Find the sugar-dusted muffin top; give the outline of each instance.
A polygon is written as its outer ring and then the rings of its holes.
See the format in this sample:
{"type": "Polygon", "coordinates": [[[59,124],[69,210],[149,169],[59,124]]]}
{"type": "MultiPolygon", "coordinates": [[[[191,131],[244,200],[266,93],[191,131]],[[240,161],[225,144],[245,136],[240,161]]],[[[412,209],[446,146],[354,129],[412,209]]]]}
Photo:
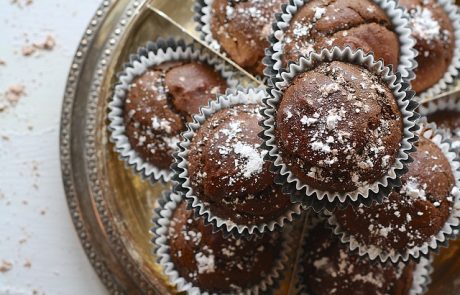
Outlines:
{"type": "Polygon", "coordinates": [[[460,111],[448,110],[439,110],[431,114],[427,115],[428,122],[434,122],[441,131],[446,133],[450,138],[452,142],[452,146],[455,150],[460,148],[460,111]]]}
{"type": "Polygon", "coordinates": [[[258,223],[276,218],[286,210],[291,204],[288,196],[282,193],[280,187],[274,184],[269,162],[263,159],[267,152],[261,146],[263,141],[258,135],[263,129],[258,123],[261,118],[259,105],[253,104],[244,105],[240,104],[217,112],[207,119],[200,127],[193,138],[189,149],[188,160],[188,172],[190,179],[190,183],[195,195],[208,204],[214,214],[222,218],[230,220],[236,223],[258,223]]]}
{"type": "Polygon", "coordinates": [[[400,5],[407,9],[412,30],[412,35],[416,40],[415,48],[419,53],[416,59],[418,66],[415,70],[416,78],[411,84],[413,89],[418,93],[422,92],[433,86],[443,77],[452,61],[455,45],[455,37],[453,25],[447,13],[441,5],[435,0],[400,0],[400,5]]]}
{"type": "Polygon", "coordinates": [[[300,57],[308,55],[313,51],[319,52],[322,48],[342,47],[349,46],[355,49],[361,48],[366,52],[373,52],[376,59],[383,59],[385,64],[392,64],[395,68],[399,64],[400,44],[389,17],[373,0],[312,0],[305,3],[294,16],[283,38],[283,60],[286,65],[288,61],[297,62],[300,57]]]}
{"type": "Polygon", "coordinates": [[[275,20],[275,13],[281,12],[281,5],[286,1],[280,0],[214,0],[212,5],[211,30],[213,37],[224,51],[238,64],[253,74],[259,76],[263,76],[263,67],[262,60],[264,56],[264,50],[270,45],[267,39],[271,31],[272,24],[275,20]]]}
{"type": "Polygon", "coordinates": [[[403,123],[397,102],[392,92],[378,77],[361,67],[341,62],[336,61],[329,63],[324,63],[309,71],[298,75],[285,89],[276,113],[275,134],[283,161],[298,179],[314,188],[325,191],[342,192],[349,192],[373,183],[385,175],[394,162],[398,152],[403,134],[403,123]]]}
{"type": "Polygon", "coordinates": [[[179,133],[185,129],[185,123],[190,120],[192,115],[198,112],[200,106],[207,105],[208,101],[215,98],[217,93],[223,93],[227,87],[226,80],[210,66],[194,61],[175,61],[173,62],[166,62],[150,68],[143,74],[139,76],[130,84],[124,108],[124,117],[127,136],[132,146],[140,155],[146,161],[161,169],[168,169],[172,162],[172,154],[179,140],[179,133]]]}
{"type": "Polygon", "coordinates": [[[451,193],[454,188],[455,181],[450,164],[438,146],[422,136],[416,146],[417,150],[411,154],[414,161],[408,164],[408,172],[402,176],[402,186],[395,189],[383,203],[374,205],[369,208],[361,206],[357,209],[348,208],[344,210],[338,210],[335,214],[338,223],[347,234],[351,235],[360,243],[371,247],[376,251],[384,250],[388,252],[404,253],[407,249],[417,246],[429,241],[432,236],[437,234],[443,227],[450,214],[454,202],[451,193]]]}
{"type": "Polygon", "coordinates": [[[182,202],[173,214],[168,234],[170,250],[172,261],[180,275],[195,286],[199,287],[202,292],[223,293],[234,293],[257,285],[271,273],[277,261],[280,257],[282,238],[280,233],[272,233],[264,235],[263,238],[250,240],[231,238],[223,238],[220,232],[213,234],[211,225],[205,226],[202,219],[194,219],[192,211],[186,209],[186,203],[182,202]]]}
{"type": "Polygon", "coordinates": [[[325,228],[324,224],[319,224],[314,229],[309,232],[305,242],[303,255],[301,261],[303,268],[302,278],[305,283],[304,287],[308,294],[317,295],[339,295],[362,294],[385,295],[389,294],[394,295],[407,295],[412,286],[415,265],[412,261],[406,265],[402,263],[395,265],[390,263],[384,264],[369,260],[365,257],[360,257],[352,253],[334,237],[329,229],[325,228]]]}

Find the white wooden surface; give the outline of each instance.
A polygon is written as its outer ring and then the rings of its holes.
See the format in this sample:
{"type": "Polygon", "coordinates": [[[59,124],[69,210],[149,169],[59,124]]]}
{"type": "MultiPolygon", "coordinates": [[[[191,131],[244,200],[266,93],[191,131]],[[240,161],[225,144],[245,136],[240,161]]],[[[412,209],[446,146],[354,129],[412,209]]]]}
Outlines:
{"type": "MultiPolygon", "coordinates": [[[[97,0],[35,0],[29,5],[19,5],[10,0],[0,0],[0,59],[5,61],[7,65],[0,65],[0,98],[10,85],[19,83],[25,86],[26,95],[22,97],[16,106],[0,112],[0,295],[45,294],[106,294],[106,291],[91,267],[80,245],[70,218],[65,200],[61,179],[59,157],[59,123],[62,97],[68,71],[75,49],[86,26],[99,4],[97,0]],[[48,34],[56,39],[56,47],[51,51],[42,51],[37,55],[26,57],[21,54],[21,49],[25,44],[43,41],[48,34]],[[12,268],[8,271],[2,270],[6,262],[12,263],[12,268]]],[[[15,0],[21,4],[28,0],[15,0]]]]}

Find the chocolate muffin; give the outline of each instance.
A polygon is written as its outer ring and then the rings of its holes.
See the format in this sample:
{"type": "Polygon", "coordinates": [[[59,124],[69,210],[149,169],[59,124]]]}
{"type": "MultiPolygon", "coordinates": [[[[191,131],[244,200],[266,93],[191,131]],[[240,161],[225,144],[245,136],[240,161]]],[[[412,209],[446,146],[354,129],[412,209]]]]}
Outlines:
{"type": "Polygon", "coordinates": [[[265,50],[269,45],[267,38],[271,31],[271,24],[275,20],[274,13],[281,11],[281,5],[286,1],[282,0],[214,0],[212,5],[210,26],[212,35],[223,51],[227,53],[231,59],[254,75],[263,76],[263,72],[264,66],[262,62],[265,50]]]}
{"type": "Polygon", "coordinates": [[[191,211],[186,209],[186,205],[183,201],[174,212],[168,234],[171,259],[180,275],[195,286],[199,287],[202,292],[224,294],[240,292],[245,289],[251,288],[261,283],[273,270],[282,250],[282,238],[280,233],[273,233],[265,235],[261,239],[243,240],[232,238],[225,238],[219,233],[212,234],[212,227],[204,224],[203,219],[194,219],[191,211]]]}
{"type": "Polygon", "coordinates": [[[431,114],[430,113],[427,117],[428,122],[434,122],[442,132],[444,132],[452,141],[452,146],[455,150],[460,148],[460,112],[453,110],[439,110],[431,114]]]}
{"type": "Polygon", "coordinates": [[[324,63],[309,71],[299,74],[284,91],[276,113],[275,135],[280,154],[284,163],[301,182],[319,190],[333,192],[351,192],[380,180],[387,172],[394,162],[399,150],[403,134],[403,126],[402,117],[392,92],[379,78],[364,68],[338,61],[324,63]]]}
{"type": "Polygon", "coordinates": [[[127,136],[131,145],[142,159],[161,169],[169,169],[172,162],[172,154],[179,140],[179,135],[185,128],[185,123],[190,120],[192,115],[198,112],[200,106],[207,105],[208,101],[215,98],[217,93],[223,93],[227,87],[226,80],[211,67],[196,61],[174,61],[160,64],[149,69],[141,75],[135,78],[129,87],[124,108],[124,118],[127,136]]]}
{"type": "Polygon", "coordinates": [[[361,206],[357,209],[349,208],[337,211],[335,215],[338,225],[349,235],[360,244],[367,246],[378,254],[382,249],[386,252],[405,253],[408,249],[419,246],[427,242],[442,229],[450,214],[453,203],[451,192],[454,187],[455,181],[450,164],[438,146],[422,136],[417,145],[417,151],[412,154],[414,161],[408,165],[408,172],[402,176],[402,186],[393,190],[387,199],[381,204],[374,205],[369,208],[361,206]]]}
{"type": "Polygon", "coordinates": [[[415,70],[416,78],[412,83],[412,87],[417,93],[421,93],[434,85],[443,77],[451,63],[454,54],[455,40],[454,28],[448,14],[438,2],[437,0],[399,0],[400,5],[407,9],[410,20],[410,24],[412,31],[412,35],[416,41],[415,48],[419,53],[416,59],[418,66],[415,70]]]}
{"type": "Polygon", "coordinates": [[[306,237],[302,259],[303,272],[301,274],[305,291],[312,295],[349,295],[353,294],[358,295],[370,294],[377,295],[407,295],[412,287],[413,277],[413,272],[416,265],[412,262],[406,265],[399,263],[398,265],[377,263],[351,253],[336,239],[330,235],[332,235],[331,231],[320,224],[310,231],[306,237]]]}
{"type": "Polygon", "coordinates": [[[281,192],[281,188],[273,183],[273,175],[269,169],[270,162],[263,160],[267,152],[261,148],[262,140],[258,135],[262,130],[258,123],[261,118],[260,113],[260,106],[255,104],[247,105],[237,105],[217,112],[207,119],[193,137],[189,150],[188,161],[188,174],[194,195],[207,204],[212,214],[237,224],[256,224],[272,220],[282,215],[291,205],[289,197],[281,192]]]}
{"type": "Polygon", "coordinates": [[[353,50],[361,48],[366,52],[373,52],[376,59],[382,59],[386,65],[391,64],[397,68],[399,61],[400,47],[398,36],[395,32],[390,19],[386,14],[373,0],[312,0],[305,3],[293,17],[282,41],[283,47],[283,54],[282,58],[285,65],[288,61],[297,62],[300,56],[306,56],[315,51],[319,52],[322,48],[331,48],[335,46],[342,48],[349,45],[353,50]]]}

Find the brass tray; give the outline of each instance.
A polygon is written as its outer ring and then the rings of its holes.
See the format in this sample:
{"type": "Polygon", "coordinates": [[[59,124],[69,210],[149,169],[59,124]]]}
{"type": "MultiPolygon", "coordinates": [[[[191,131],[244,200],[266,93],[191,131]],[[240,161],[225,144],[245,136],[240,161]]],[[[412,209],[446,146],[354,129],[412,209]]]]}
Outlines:
{"type": "MultiPolygon", "coordinates": [[[[85,251],[96,272],[112,294],[175,294],[174,288],[169,287],[155,260],[150,242],[151,218],[155,201],[167,185],[158,184],[152,187],[128,170],[113,151],[113,146],[108,140],[106,116],[107,106],[115,76],[129,56],[148,41],[161,36],[180,36],[190,41],[198,37],[193,20],[193,0],[104,0],[86,30],[75,55],[69,74],[62,107],[60,142],[60,152],[63,182],[71,216],[85,251]],[[177,28],[179,23],[184,29],[177,28]]],[[[443,249],[435,261],[435,270],[429,294],[457,294],[460,287],[460,241],[456,241],[447,249],[443,249]]],[[[294,294],[293,282],[287,273],[278,294],[294,294]]],[[[238,67],[246,81],[254,80],[238,67]]]]}

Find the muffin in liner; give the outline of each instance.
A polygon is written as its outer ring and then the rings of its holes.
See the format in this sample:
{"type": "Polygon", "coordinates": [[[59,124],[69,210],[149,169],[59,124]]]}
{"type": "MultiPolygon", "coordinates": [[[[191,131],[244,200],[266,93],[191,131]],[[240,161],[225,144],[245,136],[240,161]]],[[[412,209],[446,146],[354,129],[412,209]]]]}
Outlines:
{"type": "MultiPolygon", "coordinates": [[[[430,116],[437,113],[448,112],[457,113],[459,114],[459,121],[460,119],[460,96],[457,92],[449,95],[435,100],[431,100],[421,104],[418,109],[421,116],[426,117],[430,123],[430,116]]],[[[452,143],[452,148],[458,152],[460,152],[460,129],[458,128],[453,129],[448,126],[442,126],[439,122],[433,122],[437,124],[438,130],[444,132],[451,139],[452,143]]],[[[450,118],[442,117],[444,118],[439,117],[440,120],[447,120],[450,118]]]]}
{"type": "Polygon", "coordinates": [[[366,256],[373,260],[378,260],[381,262],[391,261],[392,263],[405,262],[413,260],[418,261],[424,258],[429,258],[432,252],[437,253],[441,247],[447,247],[449,240],[455,239],[458,235],[460,224],[460,170],[459,172],[460,163],[455,153],[452,149],[450,140],[437,130],[435,124],[427,124],[423,118],[420,123],[423,125],[419,136],[427,138],[437,146],[443,153],[450,164],[455,181],[454,186],[450,193],[453,199],[452,204],[448,218],[438,233],[432,236],[420,246],[414,246],[403,253],[399,253],[393,250],[385,250],[373,245],[365,245],[347,232],[343,230],[333,213],[328,211],[323,212],[328,216],[328,223],[333,229],[334,234],[339,236],[341,242],[348,245],[349,249],[361,256],[366,256]]]}
{"type": "Polygon", "coordinates": [[[143,159],[141,155],[133,148],[127,136],[124,117],[124,106],[129,86],[135,78],[141,75],[151,67],[169,61],[188,60],[201,62],[210,66],[226,80],[229,88],[233,88],[237,86],[238,82],[233,77],[234,74],[230,67],[204,49],[194,44],[187,44],[184,40],[178,39],[158,39],[157,41],[147,43],[145,47],[140,48],[137,53],[130,56],[129,63],[125,64],[123,70],[118,75],[118,83],[115,85],[113,95],[108,105],[109,109],[108,117],[109,121],[110,140],[115,144],[115,150],[123,161],[136,172],[153,183],[157,181],[167,182],[171,180],[172,172],[170,169],[161,169],[143,159]]]}
{"type": "MultiPolygon", "coordinates": [[[[218,40],[215,39],[213,35],[211,30],[212,12],[212,7],[215,0],[197,0],[195,4],[194,9],[195,14],[194,19],[197,24],[196,30],[200,33],[200,38],[212,48],[226,56],[228,56],[231,58],[228,53],[225,52],[222,47],[218,40]]],[[[264,76],[258,71],[259,69],[255,66],[252,70],[242,65],[241,66],[247,71],[254,75],[257,79],[265,81],[264,76]]],[[[256,10],[252,11],[246,9],[246,11],[252,15],[257,15],[258,11],[256,10]]],[[[271,30],[271,20],[263,31],[270,28],[271,30]]],[[[260,65],[263,65],[263,60],[264,56],[262,56],[260,60],[260,65]]],[[[272,21],[276,20],[275,19],[273,14],[272,21]]],[[[281,10],[281,2],[279,5],[281,10]]],[[[234,13],[233,10],[231,10],[231,13],[234,13]]],[[[270,33],[268,30],[266,34],[270,33]]],[[[226,12],[229,13],[230,9],[226,12]]],[[[268,41],[267,44],[268,47],[268,41]]]]}
{"type": "MultiPolygon", "coordinates": [[[[400,44],[400,54],[397,72],[400,72],[402,79],[407,82],[415,79],[414,69],[417,65],[415,59],[417,52],[414,48],[415,41],[411,35],[411,30],[409,26],[409,21],[407,15],[402,8],[398,5],[397,1],[385,0],[373,0],[386,14],[389,18],[394,28],[394,32],[398,35],[398,39],[400,44]]],[[[294,16],[309,0],[289,0],[289,4],[283,5],[281,13],[276,15],[276,20],[274,24],[272,33],[269,38],[271,45],[266,51],[266,55],[264,61],[266,68],[264,72],[265,76],[272,78],[278,75],[289,68],[289,64],[297,61],[289,61],[286,67],[282,63],[284,37],[286,30],[290,27],[290,23],[294,16]]]]}
{"type": "MultiPolygon", "coordinates": [[[[422,258],[416,265],[413,274],[413,278],[412,285],[407,295],[420,295],[424,294],[428,290],[428,286],[431,282],[431,275],[433,271],[432,262],[432,258],[422,258]]],[[[298,264],[297,283],[297,289],[299,290],[298,294],[308,295],[310,294],[307,283],[305,280],[304,272],[305,272],[303,264],[301,263],[302,259],[300,259],[298,264]]],[[[309,223],[306,231],[306,235],[308,235],[308,232],[316,226],[325,226],[324,221],[321,217],[321,219],[313,220],[309,223]]],[[[304,245],[301,248],[301,256],[304,255],[304,245]]],[[[368,259],[366,257],[362,259],[368,259]]],[[[304,241],[305,244],[305,238],[304,241]]]]}
{"type": "Polygon", "coordinates": [[[204,122],[215,113],[221,110],[229,108],[235,105],[252,103],[255,104],[261,104],[262,100],[267,95],[265,91],[261,89],[250,88],[246,89],[228,90],[225,95],[219,96],[217,100],[211,102],[208,106],[201,109],[200,114],[194,116],[193,122],[190,122],[187,126],[187,131],[182,133],[183,140],[179,144],[179,151],[173,155],[177,159],[173,165],[173,169],[175,173],[173,180],[176,181],[174,188],[175,193],[184,195],[189,204],[195,210],[195,215],[204,217],[206,223],[211,223],[216,231],[221,230],[225,236],[231,235],[239,237],[244,236],[248,237],[254,234],[262,234],[266,232],[281,229],[288,223],[292,222],[294,218],[300,215],[302,210],[300,204],[291,204],[289,208],[281,215],[273,220],[256,224],[238,224],[233,221],[216,216],[211,210],[209,206],[198,197],[194,192],[191,186],[188,171],[188,158],[189,150],[192,140],[196,133],[204,122]]]}
{"type": "MultiPolygon", "coordinates": [[[[194,285],[185,278],[181,277],[171,258],[170,247],[168,243],[168,231],[174,211],[183,200],[185,201],[182,196],[174,193],[164,193],[159,203],[160,207],[155,210],[153,220],[154,226],[151,230],[151,234],[153,235],[152,242],[154,246],[154,253],[158,258],[157,262],[161,266],[171,285],[175,286],[179,292],[185,292],[188,294],[210,294],[207,292],[201,291],[199,287],[194,285]]],[[[262,294],[269,293],[274,289],[279,288],[279,283],[282,279],[290,258],[292,241],[289,230],[282,233],[283,242],[281,244],[281,250],[279,254],[279,258],[273,262],[273,268],[260,283],[248,289],[242,290],[239,294],[262,294]]],[[[218,231],[217,235],[222,234],[218,231]]]]}
{"type": "Polygon", "coordinates": [[[453,26],[454,30],[455,40],[455,44],[453,57],[451,63],[443,77],[434,85],[422,93],[416,95],[422,100],[433,97],[442,93],[448,90],[452,90],[456,86],[460,73],[460,12],[458,7],[455,3],[455,1],[449,0],[437,0],[436,2],[446,11],[453,26]]]}
{"type": "Polygon", "coordinates": [[[362,203],[369,205],[375,200],[380,201],[389,194],[393,186],[400,186],[400,176],[407,171],[406,164],[412,160],[409,155],[414,150],[414,143],[418,138],[415,132],[418,128],[416,121],[419,116],[414,110],[418,105],[413,99],[414,92],[410,90],[409,85],[399,79],[399,73],[394,74],[389,67],[385,67],[381,61],[375,61],[372,55],[364,54],[362,50],[353,51],[348,47],[341,49],[337,47],[330,50],[323,49],[320,53],[313,53],[308,57],[301,57],[298,63],[290,64],[288,72],[283,72],[279,79],[272,79],[273,86],[268,89],[270,97],[264,100],[265,107],[262,111],[264,118],[262,122],[264,129],[263,136],[268,153],[266,157],[274,163],[272,167],[277,175],[275,182],[284,186],[283,189],[290,193],[292,202],[300,202],[311,207],[317,212],[324,208],[332,209],[338,206],[344,206],[349,203],[356,204],[362,203]],[[296,76],[313,69],[320,63],[338,61],[361,66],[381,79],[393,93],[401,114],[403,127],[403,135],[395,161],[384,176],[376,182],[360,187],[354,191],[346,193],[323,191],[314,188],[300,181],[284,162],[275,135],[275,126],[277,109],[283,96],[283,92],[296,76]]]}

